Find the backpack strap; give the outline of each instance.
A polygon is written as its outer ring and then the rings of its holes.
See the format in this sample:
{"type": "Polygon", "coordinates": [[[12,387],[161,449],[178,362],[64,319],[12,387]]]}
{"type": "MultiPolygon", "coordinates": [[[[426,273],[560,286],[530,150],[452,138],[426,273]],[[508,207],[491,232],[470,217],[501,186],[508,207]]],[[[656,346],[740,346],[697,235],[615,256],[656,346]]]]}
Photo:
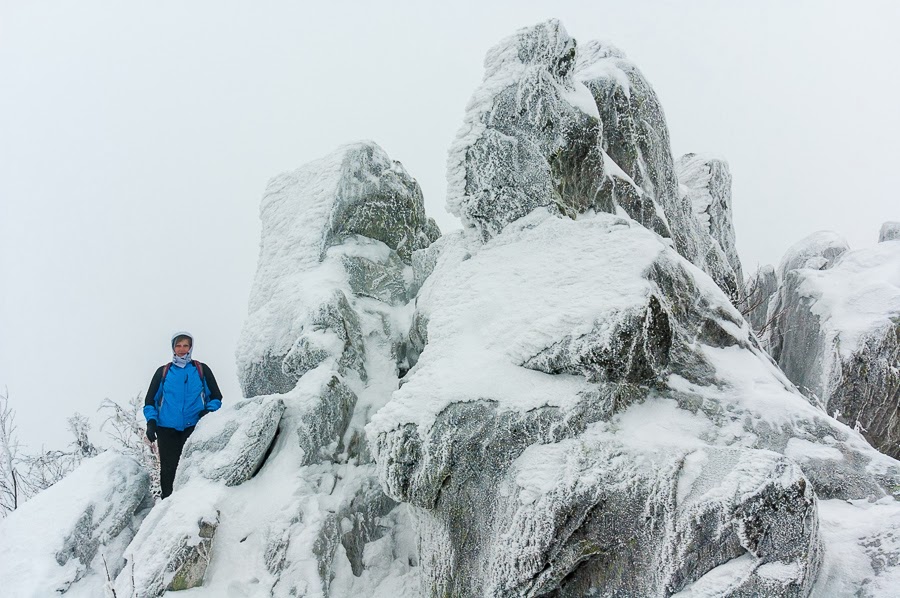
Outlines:
{"type": "Polygon", "coordinates": [[[160,384],[164,381],[167,374],[171,366],[171,362],[167,363],[163,368],[160,384]]]}
{"type": "Polygon", "coordinates": [[[194,365],[198,372],[200,376],[201,380],[205,382],[205,376],[204,371],[202,365],[202,363],[196,360],[192,360],[192,364],[194,365]]]}

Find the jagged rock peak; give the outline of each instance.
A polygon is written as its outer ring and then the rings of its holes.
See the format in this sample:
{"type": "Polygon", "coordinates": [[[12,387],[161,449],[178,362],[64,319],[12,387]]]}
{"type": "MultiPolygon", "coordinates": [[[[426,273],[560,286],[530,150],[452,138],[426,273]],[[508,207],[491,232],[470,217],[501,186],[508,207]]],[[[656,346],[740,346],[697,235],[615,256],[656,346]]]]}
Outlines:
{"type": "Polygon", "coordinates": [[[700,154],[688,153],[677,160],[675,167],[682,193],[686,196],[692,206],[694,215],[700,225],[702,231],[712,239],[722,250],[732,271],[731,275],[738,283],[744,280],[741,262],[736,247],[732,206],[732,179],[728,163],[720,158],[700,154]]]}
{"type": "Polygon", "coordinates": [[[900,239],[900,222],[894,221],[889,221],[882,224],[879,236],[879,242],[891,241],[900,239]]]}
{"type": "MultiPolygon", "coordinates": [[[[716,212],[715,227],[707,232],[698,222],[689,199],[679,190],[662,105],[646,78],[617,48],[597,41],[579,47],[558,21],[553,20],[518,31],[487,52],[484,80],[471,98],[464,121],[448,157],[448,208],[485,241],[500,233],[508,224],[542,207],[559,216],[575,217],[589,210],[626,214],[662,237],[672,237],[677,251],[708,273],[735,300],[740,296],[741,278],[728,209],[716,212]]],[[[703,180],[719,204],[730,204],[730,176],[723,162],[705,166],[714,173],[703,180]]]]}
{"type": "Polygon", "coordinates": [[[414,251],[426,247],[441,234],[433,219],[426,217],[420,187],[399,162],[394,161],[374,142],[362,142],[344,146],[327,156],[271,179],[261,202],[262,235],[257,272],[250,295],[249,312],[237,349],[238,370],[245,396],[289,391],[304,372],[320,364],[335,343],[344,347],[339,356],[342,371],[351,368],[364,378],[359,325],[345,297],[358,291],[404,304],[409,296],[403,273],[414,251]]]}

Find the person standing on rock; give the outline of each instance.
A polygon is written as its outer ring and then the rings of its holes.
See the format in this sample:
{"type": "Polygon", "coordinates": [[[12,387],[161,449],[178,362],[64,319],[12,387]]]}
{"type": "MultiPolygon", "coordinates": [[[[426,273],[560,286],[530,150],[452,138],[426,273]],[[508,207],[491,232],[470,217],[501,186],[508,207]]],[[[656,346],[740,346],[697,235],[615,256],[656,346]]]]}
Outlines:
{"type": "Polygon", "coordinates": [[[147,422],[146,434],[150,442],[158,442],[160,466],[160,481],[162,498],[168,497],[172,492],[173,482],[184,444],[193,431],[201,417],[221,407],[222,396],[212,371],[208,366],[191,358],[194,337],[187,332],[178,332],[172,338],[173,357],[171,362],[159,367],[154,374],[145,398],[144,415],[147,422]]]}

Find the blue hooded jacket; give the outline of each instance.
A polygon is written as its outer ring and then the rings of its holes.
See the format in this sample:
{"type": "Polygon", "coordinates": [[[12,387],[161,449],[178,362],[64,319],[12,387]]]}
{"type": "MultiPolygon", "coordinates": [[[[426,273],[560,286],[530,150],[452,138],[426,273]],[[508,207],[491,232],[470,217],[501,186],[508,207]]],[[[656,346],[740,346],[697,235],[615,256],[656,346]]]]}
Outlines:
{"type": "MultiPolygon", "coordinates": [[[[220,408],[222,397],[214,376],[208,366],[199,362],[191,361],[189,354],[187,363],[182,367],[176,362],[159,367],[154,375],[145,398],[144,415],[147,421],[156,420],[158,426],[182,431],[197,424],[203,411],[214,411],[220,408]],[[199,364],[203,372],[202,377],[195,364],[199,364]]],[[[177,333],[174,338],[182,335],[191,337],[185,333],[177,333]]]]}

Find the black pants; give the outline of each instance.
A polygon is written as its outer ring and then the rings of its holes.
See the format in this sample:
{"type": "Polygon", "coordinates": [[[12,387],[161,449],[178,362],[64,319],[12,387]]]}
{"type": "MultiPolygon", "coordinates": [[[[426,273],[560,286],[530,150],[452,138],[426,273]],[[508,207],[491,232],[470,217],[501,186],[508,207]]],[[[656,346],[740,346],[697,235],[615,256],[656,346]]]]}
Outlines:
{"type": "Polygon", "coordinates": [[[193,426],[181,431],[171,428],[157,427],[157,436],[160,464],[160,481],[162,498],[168,497],[172,492],[172,487],[180,458],[185,442],[194,430],[193,426]]]}

